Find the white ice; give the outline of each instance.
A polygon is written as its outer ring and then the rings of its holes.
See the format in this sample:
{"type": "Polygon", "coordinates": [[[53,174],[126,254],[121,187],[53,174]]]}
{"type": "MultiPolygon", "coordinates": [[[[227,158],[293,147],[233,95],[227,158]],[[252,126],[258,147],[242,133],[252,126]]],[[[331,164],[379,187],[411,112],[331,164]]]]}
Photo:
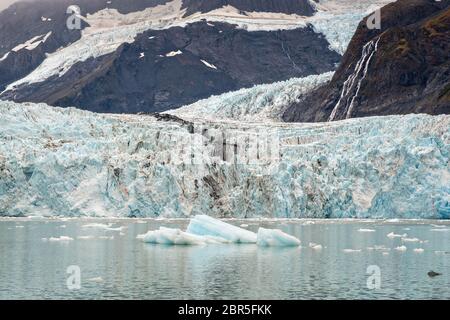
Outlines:
{"type": "Polygon", "coordinates": [[[160,227],[160,230],[150,231],[143,235],[139,235],[138,238],[147,243],[155,244],[172,245],[197,245],[212,244],[229,243],[226,239],[218,237],[205,235],[197,235],[190,233],[181,231],[180,229],[175,229],[160,227]]]}
{"type": "Polygon", "coordinates": [[[295,237],[284,232],[278,229],[271,229],[259,228],[257,235],[257,245],[264,247],[270,247],[272,246],[279,247],[300,246],[300,240],[295,237]]]}
{"type": "Polygon", "coordinates": [[[191,219],[187,231],[188,233],[201,236],[210,236],[222,238],[227,240],[233,243],[257,243],[257,237],[256,233],[235,226],[224,222],[206,215],[198,215],[191,219]]]}

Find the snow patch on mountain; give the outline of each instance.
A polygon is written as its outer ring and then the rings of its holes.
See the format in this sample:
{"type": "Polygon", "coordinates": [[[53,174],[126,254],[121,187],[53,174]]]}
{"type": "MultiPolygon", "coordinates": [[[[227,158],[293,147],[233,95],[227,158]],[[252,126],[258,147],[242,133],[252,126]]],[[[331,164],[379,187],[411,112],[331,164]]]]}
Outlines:
{"type": "Polygon", "coordinates": [[[272,84],[258,85],[251,88],[242,89],[238,91],[223,94],[199,101],[193,104],[166,112],[187,119],[231,120],[248,121],[279,121],[284,111],[292,104],[299,101],[303,95],[330,81],[334,73],[329,72],[319,75],[313,75],[302,78],[296,78],[272,84]]]}

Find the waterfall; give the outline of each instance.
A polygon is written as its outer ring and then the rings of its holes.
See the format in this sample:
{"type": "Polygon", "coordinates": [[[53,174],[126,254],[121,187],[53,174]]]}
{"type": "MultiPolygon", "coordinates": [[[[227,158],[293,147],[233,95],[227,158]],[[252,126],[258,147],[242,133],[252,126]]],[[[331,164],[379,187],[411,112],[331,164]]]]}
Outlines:
{"type": "Polygon", "coordinates": [[[354,108],[355,99],[357,98],[362,82],[367,74],[370,63],[374,55],[377,50],[379,41],[381,36],[375,41],[374,39],[365,44],[363,48],[361,57],[357,63],[354,71],[347,79],[344,83],[341,94],[339,100],[333,109],[328,121],[332,121],[336,120],[338,112],[346,115],[346,119],[350,118],[352,112],[354,108]]]}

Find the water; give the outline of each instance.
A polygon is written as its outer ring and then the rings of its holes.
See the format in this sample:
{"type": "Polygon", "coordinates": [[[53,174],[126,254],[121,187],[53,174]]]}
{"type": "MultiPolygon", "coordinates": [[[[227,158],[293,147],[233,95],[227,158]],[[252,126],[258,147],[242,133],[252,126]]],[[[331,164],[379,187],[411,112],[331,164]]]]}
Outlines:
{"type": "Polygon", "coordinates": [[[137,235],[161,226],[186,228],[188,220],[151,220],[139,221],[132,219],[100,221],[76,219],[64,220],[2,219],[0,223],[0,299],[363,299],[450,299],[450,222],[410,221],[371,221],[321,220],[310,223],[304,220],[296,221],[229,221],[238,226],[243,223],[249,224],[248,229],[256,231],[259,226],[281,229],[300,238],[302,248],[260,248],[255,245],[163,246],[145,244],[136,239],[137,235]],[[81,290],[69,290],[66,281],[69,276],[66,272],[69,265],[78,265],[81,271],[81,290]],[[381,289],[369,289],[367,283],[369,276],[366,272],[369,265],[379,266],[381,273],[381,289]],[[81,227],[92,222],[113,223],[114,227],[122,226],[127,227],[121,232],[81,227]],[[424,242],[402,242],[399,238],[391,239],[386,236],[390,231],[399,234],[407,233],[409,238],[417,238],[424,242]],[[69,236],[75,240],[66,242],[49,242],[41,239],[52,237],[69,236]],[[323,250],[314,250],[309,247],[310,241],[322,245],[323,250]],[[431,270],[444,273],[432,279],[426,274],[431,270]],[[403,244],[408,248],[404,252],[393,249],[403,244]],[[374,232],[357,232],[360,228],[376,230],[374,232]],[[413,252],[413,248],[424,248],[424,253],[413,252]],[[345,253],[344,249],[362,250],[360,252],[345,253]],[[76,238],[88,235],[95,238],[82,240],[76,238]],[[373,246],[383,246],[387,249],[373,250],[373,246]],[[104,235],[115,239],[100,239],[104,235]]]}

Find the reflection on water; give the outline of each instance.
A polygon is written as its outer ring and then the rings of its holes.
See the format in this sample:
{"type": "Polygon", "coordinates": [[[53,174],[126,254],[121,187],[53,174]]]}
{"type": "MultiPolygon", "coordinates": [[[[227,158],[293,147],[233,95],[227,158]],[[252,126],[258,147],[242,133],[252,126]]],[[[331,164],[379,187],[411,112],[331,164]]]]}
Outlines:
{"type": "MultiPolygon", "coordinates": [[[[89,221],[77,220],[42,220],[38,221],[12,219],[0,221],[0,299],[284,299],[395,299],[399,298],[450,299],[450,225],[440,222],[443,227],[432,226],[430,222],[418,221],[412,222],[316,221],[313,225],[304,221],[246,222],[251,230],[256,231],[258,227],[279,228],[301,239],[302,248],[260,248],[254,245],[165,246],[145,244],[136,239],[137,235],[162,226],[185,228],[188,221],[173,220],[167,221],[146,220],[143,224],[131,219],[112,221],[115,227],[122,226],[127,227],[122,231],[110,231],[99,228],[83,228],[89,221]],[[78,265],[81,270],[81,290],[68,290],[66,281],[69,276],[65,271],[69,265],[78,265]],[[381,288],[373,290],[367,288],[367,268],[371,265],[378,265],[381,271],[381,288]],[[407,233],[410,241],[385,236],[391,232],[398,234],[407,233]],[[73,241],[42,241],[52,237],[69,236],[73,241]],[[431,270],[442,272],[442,276],[431,278],[426,275],[431,270]],[[322,250],[315,250],[309,247],[310,242],[322,245],[322,250]],[[408,249],[403,252],[394,248],[405,245],[408,249]],[[361,229],[375,229],[375,232],[360,232],[361,229]],[[424,249],[424,253],[414,252],[418,247],[424,249]],[[346,253],[344,249],[361,250],[346,253]],[[78,237],[93,236],[89,240],[78,237]]],[[[232,221],[237,226],[243,221],[232,221]]]]}

